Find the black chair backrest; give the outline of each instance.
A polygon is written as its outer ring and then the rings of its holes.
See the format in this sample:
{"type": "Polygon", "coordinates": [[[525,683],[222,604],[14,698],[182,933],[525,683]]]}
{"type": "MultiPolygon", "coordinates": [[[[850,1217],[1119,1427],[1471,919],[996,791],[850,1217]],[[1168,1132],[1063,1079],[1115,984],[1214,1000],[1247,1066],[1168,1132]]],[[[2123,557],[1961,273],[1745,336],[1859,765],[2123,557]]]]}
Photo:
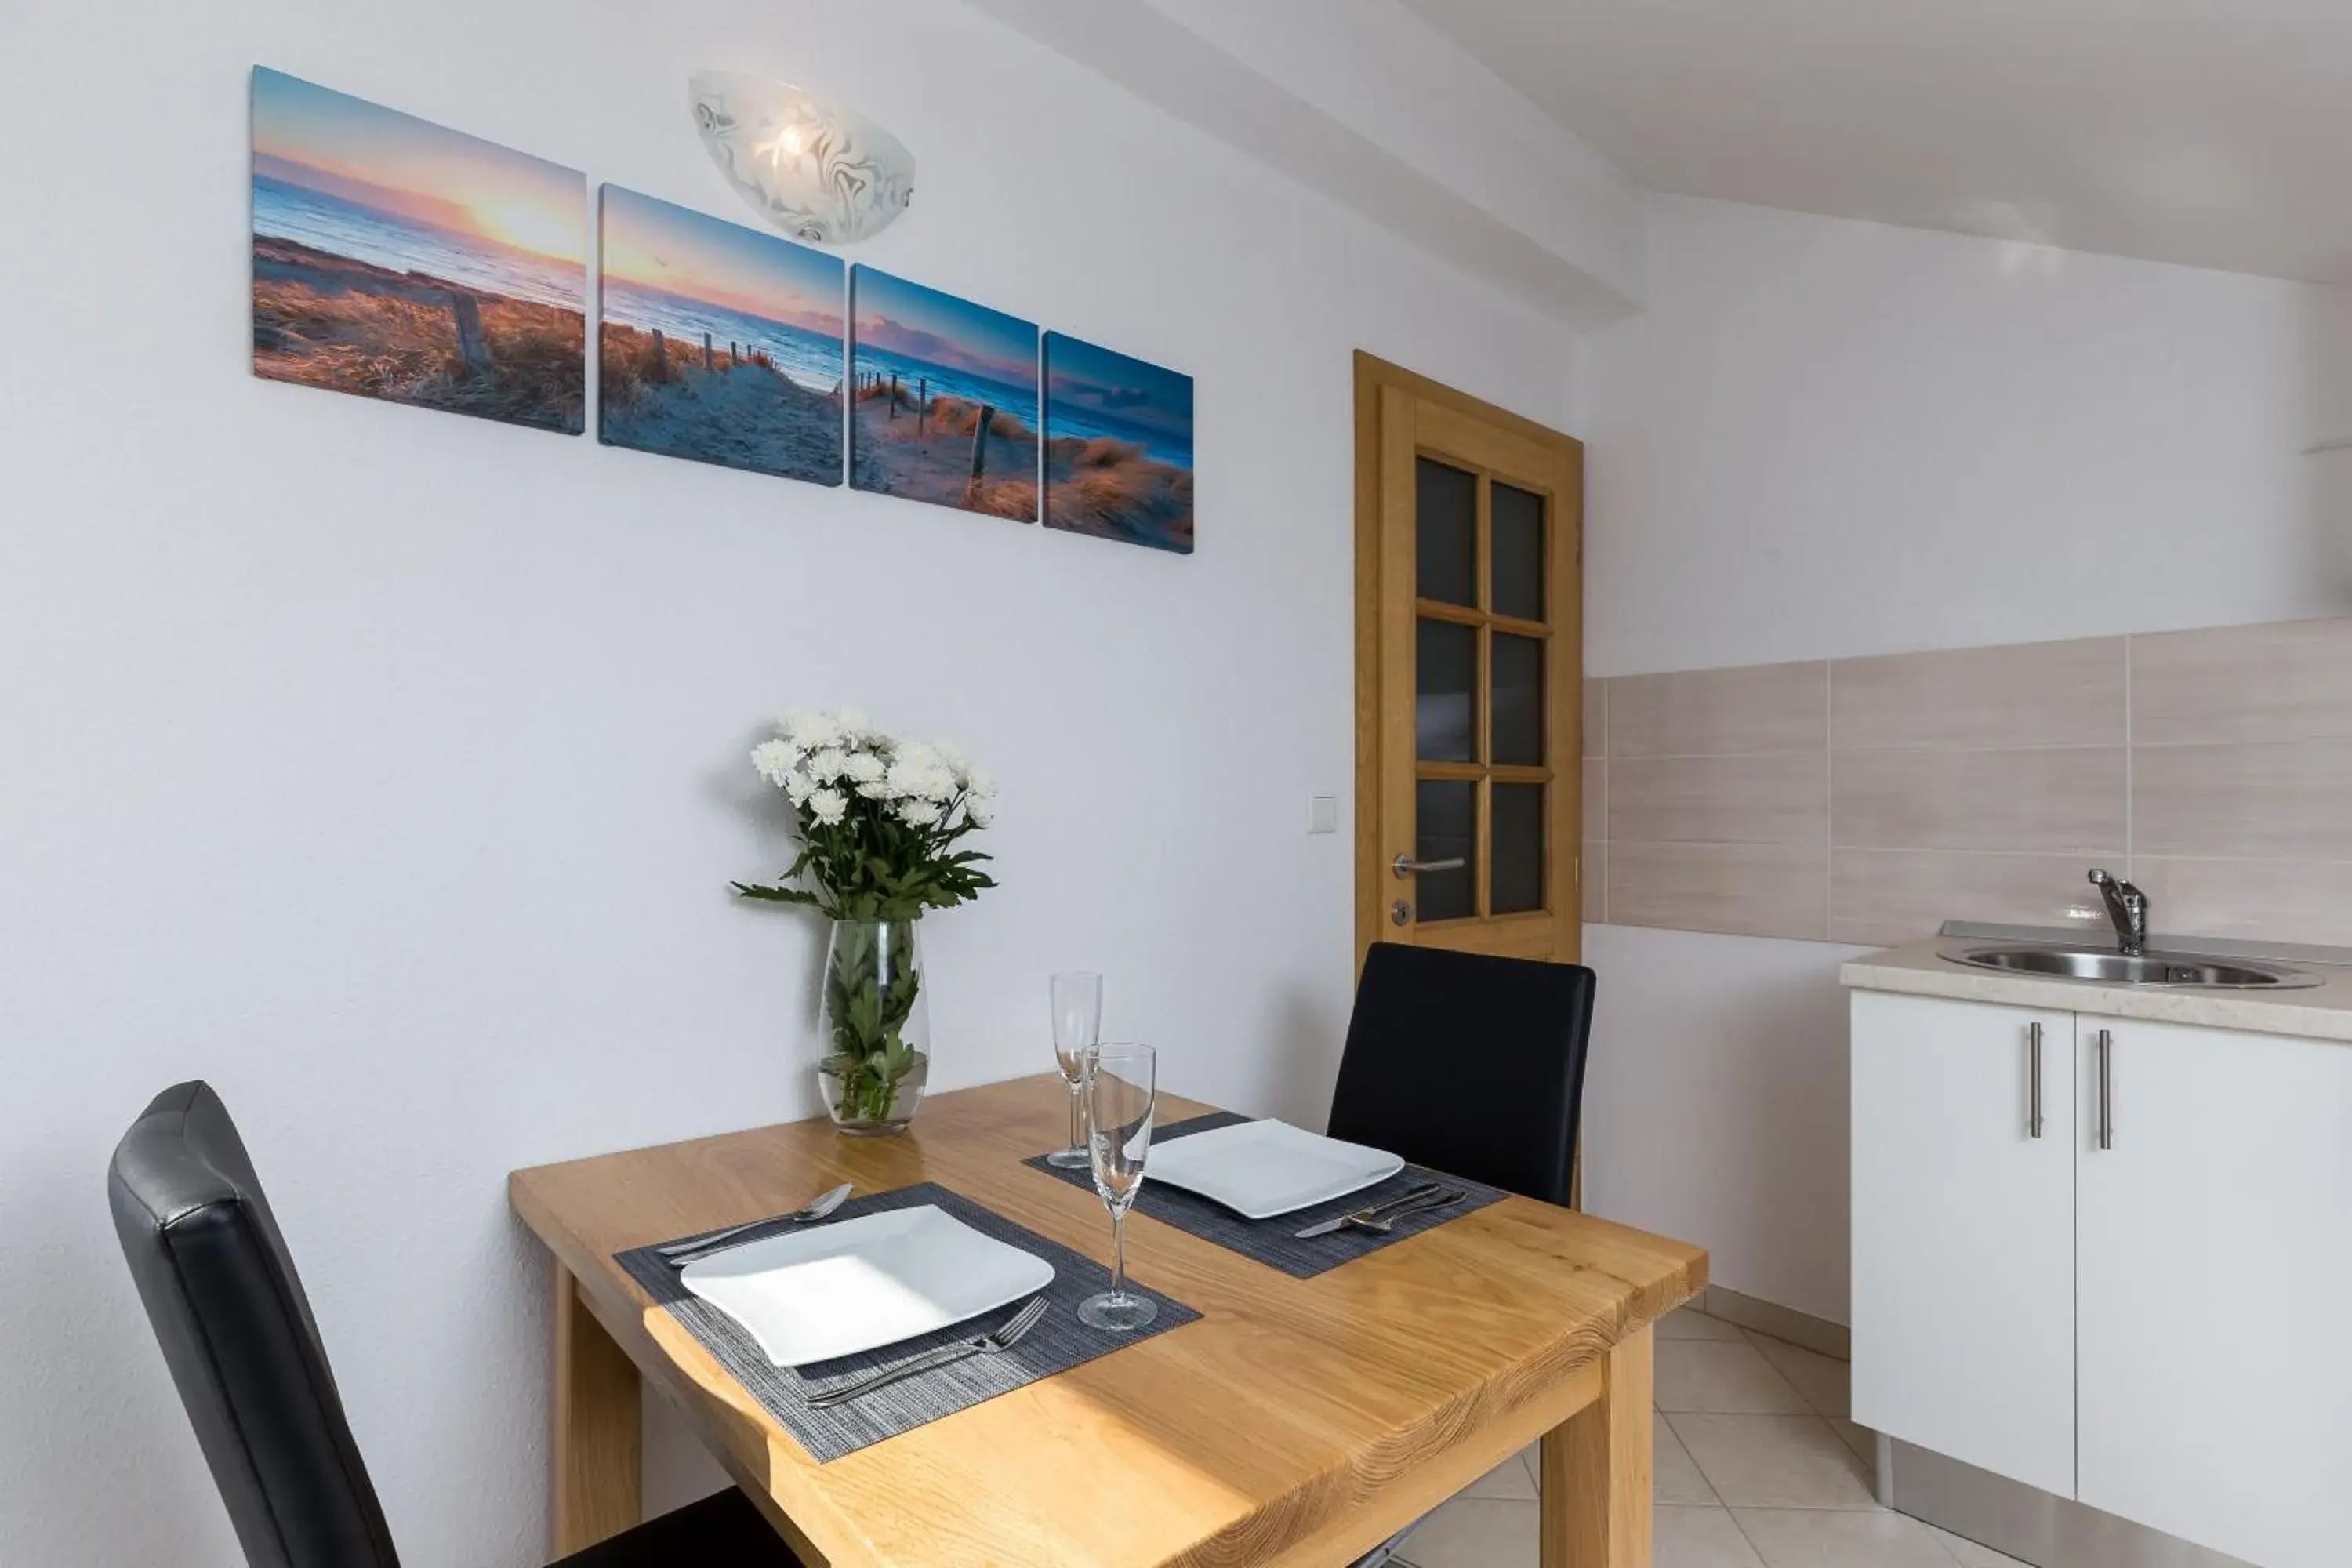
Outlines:
{"type": "Polygon", "coordinates": [[[110,1173],[110,1197],[120,1239],[175,1383],[252,1568],[397,1568],[387,1525],[347,1423],[321,1342],[290,1257],[227,1109],[208,1085],[191,1081],[160,1094],[120,1142],[110,1173]]]}
{"type": "Polygon", "coordinates": [[[1588,968],[1391,943],[1371,945],[1360,977],[1328,1124],[1331,1136],[1381,1148],[1425,1166],[1562,1205],[1569,1204],[1596,975],[1588,968]]]}

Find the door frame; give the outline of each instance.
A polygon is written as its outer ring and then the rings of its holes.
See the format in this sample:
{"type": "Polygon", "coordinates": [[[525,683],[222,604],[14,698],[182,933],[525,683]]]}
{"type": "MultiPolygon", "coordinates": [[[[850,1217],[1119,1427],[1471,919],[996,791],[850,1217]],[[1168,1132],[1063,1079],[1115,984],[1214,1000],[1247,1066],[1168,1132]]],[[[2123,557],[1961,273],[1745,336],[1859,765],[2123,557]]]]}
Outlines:
{"type": "Polygon", "coordinates": [[[1552,813],[1553,824],[1566,822],[1578,830],[1564,844],[1570,867],[1568,908],[1552,910],[1557,952],[1573,959],[1580,953],[1581,875],[1583,444],[1575,438],[1360,350],[1354,355],[1355,472],[1355,838],[1354,936],[1359,968],[1370,944],[1383,938],[1394,884],[1381,860],[1384,829],[1381,769],[1382,407],[1384,392],[1392,390],[1553,451],[1564,459],[1572,481],[1555,499],[1548,542],[1554,592],[1564,591],[1556,638],[1574,639],[1576,679],[1548,680],[1547,718],[1561,763],[1554,769],[1554,784],[1568,805],[1552,813]]]}

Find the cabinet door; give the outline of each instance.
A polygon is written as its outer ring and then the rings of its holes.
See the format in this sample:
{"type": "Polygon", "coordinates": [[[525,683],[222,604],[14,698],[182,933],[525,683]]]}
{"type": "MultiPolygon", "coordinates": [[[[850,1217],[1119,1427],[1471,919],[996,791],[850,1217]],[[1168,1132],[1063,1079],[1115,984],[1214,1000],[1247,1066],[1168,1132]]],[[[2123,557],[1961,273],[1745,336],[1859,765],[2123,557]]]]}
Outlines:
{"type": "Polygon", "coordinates": [[[2343,1321],[2352,1302],[2352,1045],[2082,1016],[2082,1116],[2078,1125],[2080,1500],[2269,1568],[2338,1568],[2352,1557],[2352,1349],[2343,1321]],[[2099,1148],[2098,1035],[2109,1030],[2110,1147],[2099,1148]]]}
{"type": "Polygon", "coordinates": [[[2074,1494],[2074,1037],[2073,1014],[1858,991],[1852,999],[1853,1401],[1854,1420],[1890,1435],[2063,1497],[2074,1494]],[[2033,1136],[2032,1040],[2040,1026],[2042,1128],[2033,1136]]]}

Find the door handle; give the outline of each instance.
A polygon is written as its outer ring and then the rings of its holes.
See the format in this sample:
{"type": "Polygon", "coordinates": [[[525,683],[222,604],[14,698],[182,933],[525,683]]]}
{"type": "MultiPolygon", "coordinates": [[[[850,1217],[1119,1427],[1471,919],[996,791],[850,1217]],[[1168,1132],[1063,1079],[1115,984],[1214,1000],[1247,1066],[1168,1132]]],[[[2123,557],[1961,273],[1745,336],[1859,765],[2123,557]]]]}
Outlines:
{"type": "Polygon", "coordinates": [[[1407,854],[1400,853],[1391,863],[1394,875],[1400,879],[1408,879],[1419,874],[1435,873],[1462,869],[1467,862],[1459,857],[1443,859],[1421,861],[1413,860],[1407,854]]]}
{"type": "Polygon", "coordinates": [[[2041,1140],[2043,1134],[2043,1026],[2037,1021],[2029,1025],[2029,1102],[2028,1132],[2030,1140],[2041,1140]]]}
{"type": "Polygon", "coordinates": [[[2112,1035],[2110,1029],[2098,1030],[2096,1045],[2097,1092],[2097,1148],[2103,1152],[2111,1151],[2114,1145],[2111,1084],[2112,1035]]]}

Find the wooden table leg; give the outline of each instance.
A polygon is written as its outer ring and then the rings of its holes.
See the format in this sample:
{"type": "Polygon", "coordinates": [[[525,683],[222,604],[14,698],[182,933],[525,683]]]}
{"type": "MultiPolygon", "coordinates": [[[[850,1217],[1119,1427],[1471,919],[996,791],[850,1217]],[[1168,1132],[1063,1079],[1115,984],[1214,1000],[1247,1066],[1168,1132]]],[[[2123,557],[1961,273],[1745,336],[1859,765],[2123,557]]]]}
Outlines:
{"type": "Polygon", "coordinates": [[[1654,1331],[1646,1325],[1614,1346],[1604,1363],[1601,1397],[1541,1439],[1539,1568],[1651,1568],[1654,1331]]]}
{"type": "Polygon", "coordinates": [[[552,1265],[554,1279],[552,1436],[551,1444],[553,1553],[559,1559],[635,1527],[642,1518],[640,1374],[583,1301],[574,1278],[559,1263],[552,1265]]]}

